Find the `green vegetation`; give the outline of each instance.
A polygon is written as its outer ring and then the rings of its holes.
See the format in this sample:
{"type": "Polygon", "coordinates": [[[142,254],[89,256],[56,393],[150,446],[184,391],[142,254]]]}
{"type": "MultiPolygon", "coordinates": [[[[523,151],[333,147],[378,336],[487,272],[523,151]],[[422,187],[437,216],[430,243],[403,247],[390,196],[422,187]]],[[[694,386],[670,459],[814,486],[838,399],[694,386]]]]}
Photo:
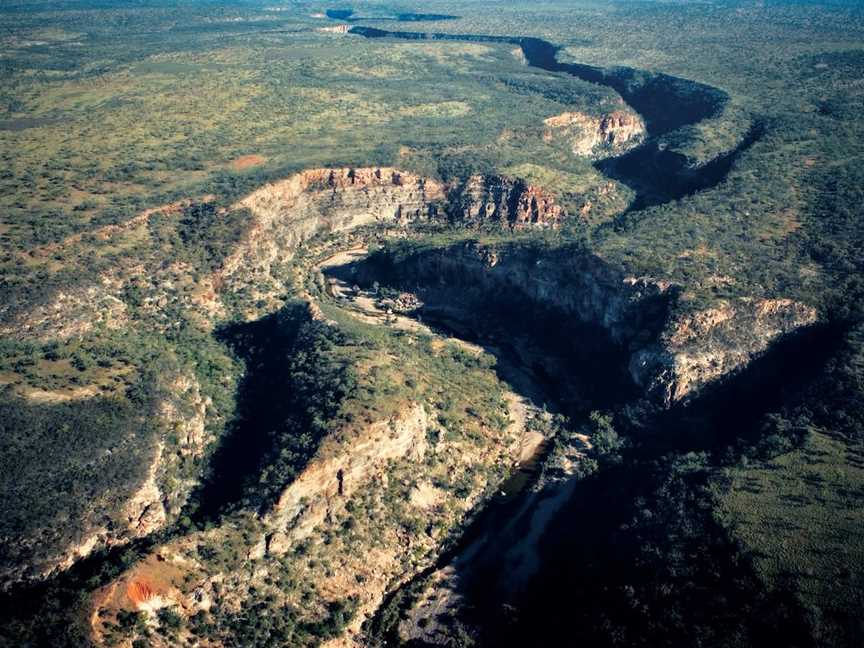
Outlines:
{"type": "Polygon", "coordinates": [[[125,503],[141,485],[152,461],[158,436],[141,413],[140,407],[148,405],[109,398],[96,398],[81,404],[32,405],[7,395],[0,404],[0,459],[0,491],[5,502],[0,520],[0,534],[5,538],[21,537],[23,542],[4,542],[1,559],[4,569],[25,564],[37,570],[43,560],[63,551],[71,544],[82,543],[94,530],[94,526],[106,524],[122,527],[128,524],[123,514],[125,503]]]}
{"type": "MultiPolygon", "coordinates": [[[[354,548],[417,541],[400,555],[406,575],[426,565],[434,547],[457,534],[469,514],[452,503],[427,514],[405,504],[426,481],[449,501],[488,496],[510,469],[499,457],[507,424],[493,356],[351,317],[310,281],[327,323],[312,320],[286,293],[273,300],[221,292],[221,265],[249,231],[250,212],[230,208],[238,198],[268,181],[320,166],[391,165],[445,181],[484,172],[516,176],[549,189],[574,216],[589,199],[596,210],[555,232],[466,231],[432,225],[385,249],[395,261],[472,241],[507,244],[527,254],[594,253],[626,274],[680,285],[677,311],[703,309],[735,297],[790,298],[815,306],[838,340],[773,377],[773,387],[663,415],[641,401],[606,408],[574,426],[595,444],[568,514],[582,524],[576,531],[561,520],[545,540],[550,558],[526,599],[521,622],[486,609],[510,641],[538,642],[537,628],[594,645],[762,645],[777,637],[835,645],[860,645],[864,415],[864,274],[862,45],[864,14],[853,2],[490,2],[375,3],[366,14],[380,20],[412,12],[410,30],[541,37],[562,46],[561,59],[608,68],[623,66],[680,76],[721,89],[731,97],[719,115],[663,136],[662,146],[698,167],[737,147],[748,132],[759,134],[714,187],[677,200],[619,214],[635,193],[544,134],[543,119],[565,112],[607,113],[622,106],[613,90],[529,67],[511,44],[379,41],[314,31],[340,23],[312,16],[331,8],[319,3],[153,2],[6,3],[0,11],[0,324],[0,563],[30,569],[101,529],[123,528],[123,504],[143,483],[159,446],[167,459],[157,478],[172,515],[162,535],[105,556],[4,606],[0,644],[84,645],[87,597],[147,554],[150,544],[223,528],[225,545],[197,549],[204,564],[237,571],[257,539],[245,526],[249,509],[264,512],[311,459],[335,454],[373,422],[393,416],[408,403],[422,403],[433,422],[426,441],[443,452],[388,465],[389,484],[365,491],[324,525],[319,542],[298,545],[244,600],[253,602],[242,613],[217,607],[187,619],[173,608],[161,611],[148,630],[139,614],[121,610],[110,636],[173,642],[183,635],[230,637],[237,645],[309,645],[342,632],[360,603],[324,598],[315,586],[350,566],[336,564],[354,548]],[[206,420],[200,451],[187,452],[179,437],[203,404],[206,420]],[[567,592],[559,601],[537,595],[548,582],[567,592]],[[137,214],[176,202],[142,220],[137,214]]],[[[272,270],[281,277],[307,269],[304,253],[272,270]]]]}
{"type": "Polygon", "coordinates": [[[864,573],[860,567],[864,562],[864,526],[859,505],[864,492],[861,446],[816,432],[800,447],[771,460],[733,468],[717,480],[720,502],[718,517],[750,553],[758,577],[771,589],[788,588],[800,598],[818,643],[822,645],[842,645],[854,640],[862,628],[855,611],[860,609],[864,573]]]}

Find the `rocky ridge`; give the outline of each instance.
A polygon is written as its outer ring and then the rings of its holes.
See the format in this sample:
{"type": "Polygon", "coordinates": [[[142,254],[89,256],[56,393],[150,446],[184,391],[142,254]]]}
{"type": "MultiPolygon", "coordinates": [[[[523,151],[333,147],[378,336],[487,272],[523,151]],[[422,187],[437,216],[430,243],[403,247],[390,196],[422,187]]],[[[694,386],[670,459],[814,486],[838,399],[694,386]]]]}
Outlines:
{"type": "Polygon", "coordinates": [[[558,227],[567,216],[565,211],[548,192],[517,179],[513,179],[475,175],[470,177],[464,184],[460,184],[450,190],[449,212],[451,220],[464,225],[478,225],[482,223],[495,223],[518,230],[533,227],[558,227]]]}
{"type": "MultiPolygon", "coordinates": [[[[374,421],[344,438],[338,430],[325,439],[316,455],[295,480],[288,484],[276,504],[261,515],[244,514],[225,519],[217,528],[185,536],[164,545],[93,596],[91,623],[93,640],[98,646],[111,643],[111,627],[120,611],[143,611],[152,629],[158,628],[158,610],[169,607],[188,619],[217,606],[225,614],[239,614],[266,594],[286,605],[301,606],[297,595],[279,587],[280,579],[315,584],[315,594],[299,608],[309,620],[324,613],[328,606],[347,600],[355,601],[355,613],[344,631],[324,644],[331,648],[362,645],[361,624],[375,612],[388,589],[403,582],[434,559],[446,530],[461,521],[474,507],[487,485],[483,480],[475,481],[466,496],[416,480],[417,466],[441,460],[452,475],[511,460],[519,447],[519,437],[444,442],[437,422],[431,419],[424,403],[406,403],[391,417],[374,421]],[[393,515],[394,506],[406,516],[431,522],[426,533],[410,534],[404,530],[405,519],[393,515]],[[370,529],[359,528],[346,535],[347,521],[361,510],[370,529]]],[[[151,638],[154,647],[169,646],[192,635],[185,631],[170,639],[155,633],[151,638]]],[[[129,646],[130,638],[119,644],[129,646]]]]}
{"type": "Polygon", "coordinates": [[[745,367],[781,336],[817,322],[818,314],[812,307],[787,299],[740,298],[733,300],[724,300],[717,306],[685,315],[669,323],[657,344],[634,352],[630,362],[630,370],[635,382],[648,392],[657,394],[666,404],[685,400],[706,386],[725,376],[745,367]]]}

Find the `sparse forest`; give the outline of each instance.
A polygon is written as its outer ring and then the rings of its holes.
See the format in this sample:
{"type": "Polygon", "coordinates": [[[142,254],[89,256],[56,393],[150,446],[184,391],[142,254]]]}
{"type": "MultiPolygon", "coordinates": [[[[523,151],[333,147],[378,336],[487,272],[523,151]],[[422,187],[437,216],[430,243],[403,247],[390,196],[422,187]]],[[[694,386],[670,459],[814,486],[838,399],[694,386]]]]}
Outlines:
{"type": "Polygon", "coordinates": [[[0,7],[0,642],[0,646],[314,646],[336,637],[353,645],[860,646],[864,640],[864,171],[864,11],[854,2],[590,2],[325,2],[20,0],[0,7]],[[622,122],[640,129],[630,143],[617,141],[622,122]],[[326,263],[347,251],[360,256],[335,270],[326,263]]]}

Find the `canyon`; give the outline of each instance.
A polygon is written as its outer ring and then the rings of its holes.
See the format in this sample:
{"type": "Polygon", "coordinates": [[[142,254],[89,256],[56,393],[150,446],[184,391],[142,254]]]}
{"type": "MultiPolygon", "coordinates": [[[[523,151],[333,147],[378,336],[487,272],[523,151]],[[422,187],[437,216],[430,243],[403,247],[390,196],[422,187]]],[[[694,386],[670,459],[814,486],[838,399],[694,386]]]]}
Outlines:
{"type": "MultiPolygon", "coordinates": [[[[415,314],[435,328],[440,322],[454,336],[487,344],[492,353],[525,368],[546,402],[574,414],[643,397],[670,411],[700,396],[704,390],[742,370],[784,336],[818,321],[814,309],[787,299],[744,298],[728,300],[706,310],[689,311],[678,306],[680,287],[657,278],[631,276],[576,244],[556,248],[528,241],[485,244],[470,240],[472,229],[487,225],[517,232],[559,228],[570,216],[537,188],[503,178],[473,177],[452,186],[392,168],[309,170],[256,190],[233,206],[250,214],[245,234],[212,280],[221,299],[231,292],[250,291],[256,301],[317,283],[321,267],[308,265],[306,249],[322,240],[331,242],[326,255],[363,243],[367,234],[385,228],[397,242],[370,255],[324,271],[369,290],[373,283],[411,292],[421,305],[415,314]],[[447,246],[412,250],[410,235],[403,249],[397,241],[415,227],[436,222],[457,224],[469,239],[447,246]],[[281,274],[278,267],[291,259],[292,271],[281,274]]],[[[96,595],[95,638],[124,610],[176,609],[189,619],[215,603],[238,612],[275,583],[273,569],[287,569],[300,547],[339,561],[338,573],[363,576],[359,587],[343,576],[330,577],[314,568],[296,578],[321,584],[316,614],[348,596],[356,605],[354,618],[335,645],[362,645],[362,625],[373,617],[387,594],[423,570],[448,568],[441,557],[443,535],[405,540],[398,529],[385,523],[377,532],[388,538],[386,550],[373,541],[362,566],[353,555],[357,544],[332,546],[306,542],[336,531],[357,501],[380,510],[401,469],[410,471],[429,456],[430,417],[424,404],[408,401],[389,416],[352,431],[331,431],[303,470],[260,515],[234,514],[212,530],[181,538],[155,549],[155,561],[147,561],[96,595]],[[137,582],[156,583],[167,561],[174,575],[136,604],[126,594],[137,582]],[[197,546],[238,546],[241,552],[218,562],[200,556],[197,546]]],[[[490,484],[481,482],[456,500],[432,484],[420,482],[405,493],[418,512],[432,505],[453,529],[466,525],[490,484]]],[[[440,442],[434,456],[452,461],[456,454],[476,465],[512,464],[521,443],[514,430],[505,445],[498,441],[458,450],[440,442]]],[[[327,304],[342,299],[338,293],[314,295],[304,289],[310,321],[339,329],[327,304]]],[[[565,502],[573,480],[564,480],[559,487],[546,486],[543,502],[565,502]]],[[[532,494],[517,500],[525,516],[532,510],[532,494]]],[[[477,522],[484,528],[504,523],[510,514],[499,513],[493,522],[477,522]]],[[[579,452],[570,452],[570,463],[579,463],[579,452]]],[[[535,532],[542,536],[546,518],[535,532]]]]}
{"type": "MultiPolygon", "coordinates": [[[[527,408],[537,414],[545,404],[578,420],[591,412],[632,403],[676,413],[737,376],[787,336],[819,323],[816,309],[785,297],[750,295],[717,299],[707,307],[693,307],[679,298],[686,288],[660,276],[635,276],[578,241],[532,239],[540,233],[556,233],[586,214],[570,214],[550,191],[512,176],[480,174],[445,180],[394,167],[312,168],[263,185],[216,212],[243,222],[241,235],[214,270],[197,279],[196,290],[168,298],[173,279],[183,268],[124,268],[75,294],[63,293],[7,324],[6,334],[52,339],[82,336],[91,326],[123,327],[133,318],[122,299],[132,277],[149,291],[147,314],[171,306],[197,315],[203,330],[212,331],[227,314],[252,323],[281,310],[289,294],[305,305],[302,326],[338,333],[349,297],[326,291],[326,276],[357,284],[371,301],[381,286],[410,294],[408,314],[424,321],[430,332],[403,327],[409,345],[431,337],[434,358],[455,344],[460,353],[495,356],[500,367],[483,375],[513,381],[513,366],[542,397],[527,408]],[[378,248],[368,257],[325,271],[317,257],[372,243],[378,248]],[[445,244],[424,243],[424,231],[452,230],[445,244]]],[[[562,483],[543,482],[543,497],[532,491],[499,506],[494,494],[516,463],[535,458],[522,452],[528,430],[520,420],[515,389],[476,425],[473,435],[451,438],[431,399],[401,398],[391,411],[368,410],[362,422],[332,424],[301,469],[272,502],[254,511],[228,499],[207,512],[205,528],[178,535],[147,549],[145,558],[91,594],[90,631],[96,645],[114,643],[113,630],[127,614],[141,612],[151,631],[160,628],[160,610],[174,610],[189,622],[217,608],[234,623],[263,597],[297,613],[300,626],[349,619],[327,635],[329,646],[359,646],[386,598],[424,573],[447,583],[472,554],[472,540],[504,530],[513,539],[509,516],[528,521],[533,533],[525,546],[510,545],[505,558],[524,566],[523,582],[536,570],[539,539],[572,492],[579,465],[591,450],[590,438],[571,430],[562,483]],[[364,510],[374,528],[356,530],[356,510],[364,510]]],[[[573,155],[591,158],[609,177],[637,188],[636,206],[669,201],[720,182],[734,161],[759,134],[703,164],[665,149],[661,136],[718,114],[728,99],[722,91],[670,76],[558,63],[556,47],[538,39],[418,34],[339,26],[333,30],[375,38],[471,40],[519,45],[529,64],[611,86],[626,103],[620,110],[596,115],[568,112],[544,120],[543,138],[563,141],[573,155]]],[[[4,585],[45,578],[100,550],[111,550],[173,527],[202,477],[168,478],[171,462],[207,458],[216,441],[204,431],[209,407],[189,376],[171,376],[165,387],[172,394],[158,405],[158,415],[177,442],[155,447],[146,478],[124,507],[127,523],[110,531],[88,524],[83,542],[54,553],[33,574],[3,573],[4,585]]],[[[400,358],[386,357],[373,368],[397,372],[400,358]]],[[[371,383],[374,370],[358,361],[351,367],[371,383]]],[[[542,456],[546,436],[534,430],[533,447],[542,456]]],[[[158,646],[195,637],[189,627],[158,646]]],[[[403,632],[424,637],[418,620],[403,632]]],[[[124,235],[122,227],[104,236],[124,235]]],[[[218,631],[228,637],[231,623],[218,631]]]]}

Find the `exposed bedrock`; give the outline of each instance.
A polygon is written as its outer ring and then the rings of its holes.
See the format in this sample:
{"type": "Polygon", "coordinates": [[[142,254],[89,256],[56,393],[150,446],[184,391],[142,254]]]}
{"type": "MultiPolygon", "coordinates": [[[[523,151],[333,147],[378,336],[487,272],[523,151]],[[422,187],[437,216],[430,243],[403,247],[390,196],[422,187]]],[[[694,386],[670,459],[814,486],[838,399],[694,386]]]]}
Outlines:
{"type": "MultiPolygon", "coordinates": [[[[470,242],[441,249],[410,252],[385,250],[372,257],[358,274],[362,281],[380,280],[419,292],[427,302],[427,308],[450,302],[479,310],[462,314],[462,319],[483,317],[483,311],[509,304],[513,312],[536,322],[553,317],[562,338],[591,335],[584,325],[594,326],[596,338],[573,341],[589,348],[610,343],[622,351],[620,357],[633,384],[666,407],[693,397],[705,386],[746,366],[782,335],[817,321],[815,309],[786,299],[739,298],[721,301],[714,308],[688,313],[676,306],[678,287],[659,281],[629,276],[591,253],[575,247],[552,250],[507,244],[492,247],[470,242]]],[[[611,360],[617,355],[611,352],[604,357],[611,360]]]]}
{"type": "Polygon", "coordinates": [[[618,110],[601,116],[597,116],[576,112],[567,112],[544,119],[544,141],[551,141],[563,138],[569,144],[574,155],[601,158],[618,155],[640,144],[645,138],[645,126],[638,114],[629,110],[618,110]]]}
{"type": "Polygon", "coordinates": [[[270,276],[272,265],[279,260],[289,259],[304,241],[323,232],[336,232],[376,223],[400,224],[428,218],[434,211],[434,205],[444,199],[444,189],[441,184],[390,168],[372,168],[319,169],[302,172],[281,181],[265,185],[237,203],[235,209],[248,208],[252,217],[241,244],[226,260],[219,274],[220,284],[248,284],[270,276]]]}
{"type": "Polygon", "coordinates": [[[472,176],[466,180],[446,184],[389,167],[365,168],[315,169],[299,173],[281,181],[265,185],[237,203],[234,209],[248,209],[251,215],[243,240],[226,260],[216,279],[219,287],[238,288],[272,278],[274,264],[290,259],[303,242],[321,233],[347,231],[370,224],[401,226],[437,219],[448,219],[468,225],[493,222],[517,229],[530,226],[557,227],[568,215],[548,192],[517,179],[494,176],[472,176]]]}
{"type": "Polygon", "coordinates": [[[491,222],[516,229],[522,229],[533,226],[546,227],[556,227],[568,216],[563,208],[555,202],[554,197],[540,188],[526,183],[522,180],[490,176],[474,175],[465,182],[452,185],[449,190],[446,211],[452,221],[468,226],[491,222]]]}

